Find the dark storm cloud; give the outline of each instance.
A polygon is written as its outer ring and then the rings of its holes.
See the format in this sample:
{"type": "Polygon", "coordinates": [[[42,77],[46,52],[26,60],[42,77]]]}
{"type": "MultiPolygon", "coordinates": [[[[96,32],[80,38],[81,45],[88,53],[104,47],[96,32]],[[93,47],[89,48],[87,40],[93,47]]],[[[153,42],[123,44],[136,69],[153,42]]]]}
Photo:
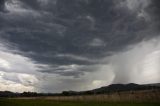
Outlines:
{"type": "Polygon", "coordinates": [[[5,7],[5,0],[0,0],[0,12],[3,12],[5,7]]]}
{"type": "Polygon", "coordinates": [[[73,64],[71,65],[54,65],[51,67],[45,70],[41,70],[41,72],[47,73],[51,73],[58,74],[64,76],[75,76],[73,77],[78,78],[82,75],[84,75],[84,72],[91,72],[96,69],[97,69],[98,65],[79,65],[73,64]]]}
{"type": "Polygon", "coordinates": [[[146,8],[146,10],[150,15],[151,18],[154,23],[154,27],[155,26],[157,31],[159,32],[160,24],[160,19],[159,21],[160,17],[160,1],[158,0],[151,0],[151,1],[150,5],[146,8]]]}
{"type": "Polygon", "coordinates": [[[159,15],[160,11],[160,1],[158,0],[152,0],[151,4],[148,6],[148,10],[152,15],[154,17],[158,20],[158,17],[160,17],[160,13],[159,15]]]}
{"type": "Polygon", "coordinates": [[[40,8],[40,6],[38,0],[19,0],[25,4],[24,6],[27,6],[31,8],[36,9],[40,8]]]}
{"type": "Polygon", "coordinates": [[[18,0],[22,2],[24,7],[30,9],[38,10],[39,11],[43,11],[52,12],[52,13],[57,11],[54,10],[56,10],[55,6],[57,2],[57,0],[33,0],[35,1],[31,0],[18,0]]]}
{"type": "MultiPolygon", "coordinates": [[[[21,3],[21,7],[26,10],[27,13],[18,13],[23,15],[18,16],[10,13],[5,14],[0,16],[5,24],[2,28],[6,35],[0,35],[3,38],[16,45],[17,47],[24,55],[29,57],[40,63],[44,63],[50,65],[66,65],[75,64],[80,65],[95,64],[95,62],[88,61],[91,59],[93,60],[100,59],[107,55],[110,55],[115,52],[119,51],[123,51],[128,45],[136,43],[141,41],[145,38],[150,38],[151,36],[145,34],[148,28],[148,24],[145,19],[137,17],[137,13],[131,11],[124,6],[120,6],[123,0],[66,0],[57,0],[56,2],[51,0],[47,0],[46,5],[38,0],[19,0],[21,3]],[[65,54],[69,54],[74,56],[65,56],[65,54]],[[6,19],[4,17],[8,15],[10,17],[6,19]],[[79,56],[80,56],[87,59],[80,59],[79,56]],[[63,54],[63,57],[56,55],[63,54]],[[31,12],[28,10],[32,10],[31,12]]],[[[72,75],[75,76],[79,76],[76,74],[82,74],[81,70],[75,71],[65,72],[65,69],[61,69],[61,71],[58,71],[53,68],[53,70],[45,71],[48,72],[59,73],[59,74],[68,76],[72,75]]],[[[4,0],[1,1],[0,10],[4,7],[4,0]]],[[[151,14],[153,10],[158,12],[159,9],[156,10],[152,9],[151,14]]],[[[154,8],[157,7],[157,5],[154,5],[154,8]]]]}

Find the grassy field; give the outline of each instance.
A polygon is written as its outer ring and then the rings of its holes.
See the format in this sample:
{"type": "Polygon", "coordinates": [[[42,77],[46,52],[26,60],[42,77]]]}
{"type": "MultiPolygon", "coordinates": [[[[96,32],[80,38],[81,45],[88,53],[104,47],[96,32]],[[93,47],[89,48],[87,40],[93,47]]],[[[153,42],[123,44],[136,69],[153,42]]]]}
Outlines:
{"type": "Polygon", "coordinates": [[[138,91],[134,92],[124,92],[108,94],[93,95],[71,96],[58,96],[32,97],[21,97],[4,99],[0,98],[0,106],[160,106],[160,92],[158,91],[138,91]]]}
{"type": "Polygon", "coordinates": [[[0,106],[160,106],[160,103],[120,103],[116,102],[118,103],[114,102],[116,103],[102,102],[81,102],[61,101],[62,102],[58,101],[51,100],[39,99],[25,99],[27,100],[23,99],[0,99],[0,106]]]}

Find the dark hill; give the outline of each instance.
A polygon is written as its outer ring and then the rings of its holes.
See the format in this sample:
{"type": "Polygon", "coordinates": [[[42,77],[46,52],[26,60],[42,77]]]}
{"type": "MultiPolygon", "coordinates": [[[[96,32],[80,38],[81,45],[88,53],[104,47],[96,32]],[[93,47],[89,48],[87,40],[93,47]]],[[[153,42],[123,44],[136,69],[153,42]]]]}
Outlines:
{"type": "Polygon", "coordinates": [[[156,89],[160,90],[160,86],[159,86],[160,84],[146,84],[142,85],[131,83],[129,84],[112,84],[108,86],[106,86],[99,88],[91,90],[78,92],[74,91],[63,91],[62,94],[67,96],[70,95],[84,95],[88,94],[86,95],[91,94],[105,94],[117,92],[130,91],[146,90],[158,90],[156,89]]]}
{"type": "Polygon", "coordinates": [[[130,91],[145,90],[160,89],[160,86],[157,86],[160,84],[155,84],[141,85],[136,84],[132,83],[128,84],[114,84],[107,86],[92,90],[91,91],[95,93],[108,93],[117,92],[126,91],[130,91]]]}

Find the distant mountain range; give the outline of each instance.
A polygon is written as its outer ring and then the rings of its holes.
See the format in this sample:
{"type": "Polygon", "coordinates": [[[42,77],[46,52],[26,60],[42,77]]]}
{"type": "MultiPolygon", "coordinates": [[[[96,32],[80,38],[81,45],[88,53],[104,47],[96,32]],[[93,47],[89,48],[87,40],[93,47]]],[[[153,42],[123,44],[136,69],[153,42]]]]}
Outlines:
{"type": "Polygon", "coordinates": [[[106,86],[99,88],[91,90],[78,92],[74,91],[63,91],[62,94],[67,95],[76,95],[91,94],[105,94],[117,92],[131,91],[146,90],[160,90],[160,83],[152,84],[144,84],[142,85],[131,83],[127,84],[112,84],[108,86],[106,86]]]}
{"type": "Polygon", "coordinates": [[[107,86],[92,90],[91,91],[98,93],[104,93],[117,92],[126,91],[130,91],[145,90],[160,89],[160,83],[154,84],[146,84],[142,85],[131,83],[129,84],[114,84],[107,86]]]}
{"type": "Polygon", "coordinates": [[[128,84],[114,84],[95,89],[86,91],[64,91],[61,93],[41,93],[31,92],[15,93],[8,91],[0,91],[0,97],[31,97],[46,96],[64,96],[79,95],[86,95],[101,94],[107,94],[119,92],[132,91],[148,90],[160,90],[160,83],[152,84],[145,84],[141,85],[132,83],[128,84]]]}

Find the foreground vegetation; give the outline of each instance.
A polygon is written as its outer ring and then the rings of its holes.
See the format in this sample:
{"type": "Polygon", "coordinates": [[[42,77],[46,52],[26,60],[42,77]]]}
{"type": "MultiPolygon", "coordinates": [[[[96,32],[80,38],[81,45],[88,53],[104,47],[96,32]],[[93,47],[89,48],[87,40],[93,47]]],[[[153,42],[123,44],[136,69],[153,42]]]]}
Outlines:
{"type": "Polygon", "coordinates": [[[56,101],[52,100],[40,99],[0,99],[0,106],[160,106],[160,103],[134,103],[114,102],[113,103],[109,102],[93,102],[95,101],[89,102],[83,102],[71,101],[73,102],[69,101],[56,101]]]}
{"type": "Polygon", "coordinates": [[[140,91],[133,91],[117,92],[105,94],[84,95],[80,95],[64,96],[61,95],[57,96],[39,96],[23,97],[19,96],[15,97],[1,97],[0,100],[0,106],[160,106],[160,91],[158,90],[142,90],[140,91]]]}

